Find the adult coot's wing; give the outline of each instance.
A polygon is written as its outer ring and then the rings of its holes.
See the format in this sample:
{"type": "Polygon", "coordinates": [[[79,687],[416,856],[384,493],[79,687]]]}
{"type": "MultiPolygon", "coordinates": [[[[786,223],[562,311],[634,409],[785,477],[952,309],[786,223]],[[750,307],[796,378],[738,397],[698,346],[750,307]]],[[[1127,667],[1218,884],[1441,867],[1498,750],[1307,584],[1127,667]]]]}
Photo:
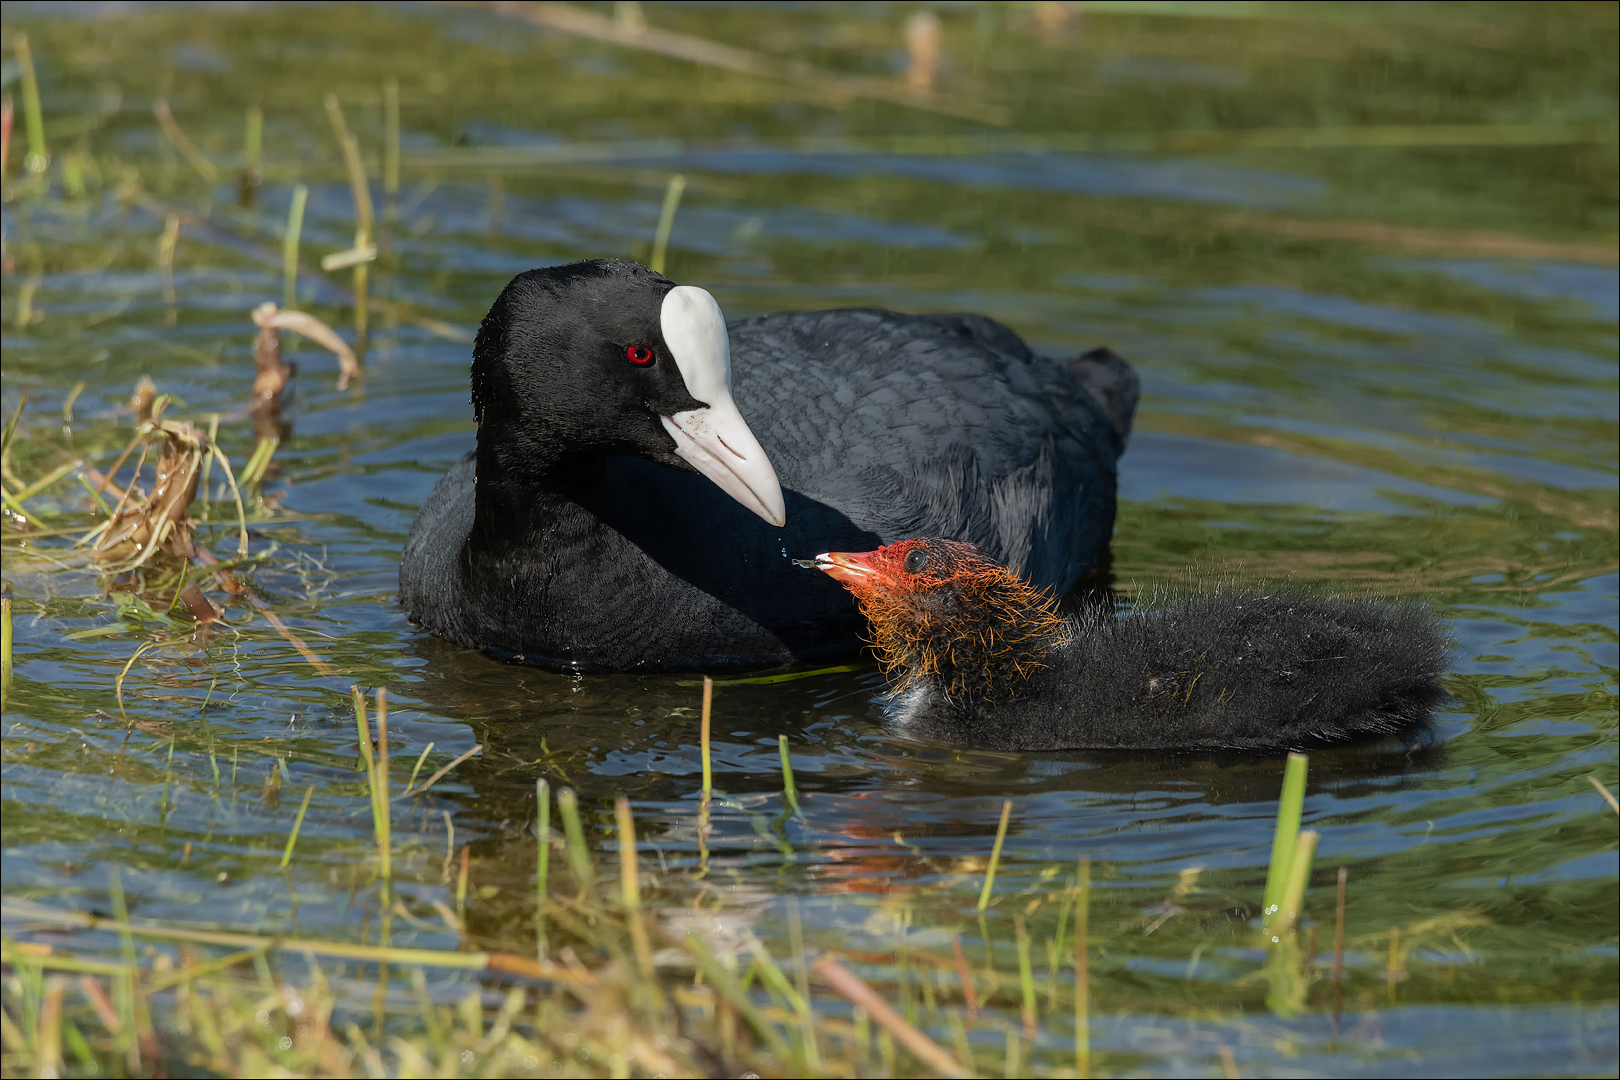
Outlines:
{"type": "Polygon", "coordinates": [[[1118,426],[1078,377],[1085,367],[1036,357],[1010,329],[979,315],[910,316],[879,310],[847,309],[748,319],[731,325],[735,395],[745,415],[758,418],[756,429],[785,486],[842,511],[853,523],[890,541],[926,534],[966,539],[1041,585],[1065,590],[1098,555],[1112,530],[1116,462],[1124,441],[1118,426]]]}
{"type": "Polygon", "coordinates": [[[476,648],[488,643],[479,641],[476,624],[470,620],[460,568],[464,542],[474,522],[476,479],[475,451],[469,451],[437,482],[414,520],[402,553],[399,602],[421,623],[455,643],[476,648]]]}

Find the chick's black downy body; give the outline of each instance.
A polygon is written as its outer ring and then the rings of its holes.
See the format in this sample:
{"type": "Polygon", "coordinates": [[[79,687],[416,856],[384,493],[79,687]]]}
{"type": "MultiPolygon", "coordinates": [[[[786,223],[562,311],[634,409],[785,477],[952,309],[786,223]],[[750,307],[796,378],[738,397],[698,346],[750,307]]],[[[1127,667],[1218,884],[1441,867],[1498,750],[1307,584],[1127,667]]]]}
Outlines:
{"type": "Polygon", "coordinates": [[[1116,473],[1138,394],[1134,373],[1105,349],[1064,361],[1037,356],[1011,330],[979,315],[908,315],[868,309],[770,315],[720,325],[730,358],[728,396],[779,477],[784,527],[692,467],[702,455],[677,456],[666,419],[697,415],[714,390],[683,383],[667,356],[680,351],[659,309],[676,285],[635,264],[602,261],[528,272],[510,283],[480,328],[472,369],[479,442],[433,489],[413,525],[400,571],[401,601],[421,624],[453,642],[531,664],[605,670],[746,666],[846,652],[858,648],[862,623],[843,589],[793,567],[792,557],[829,548],[867,547],[923,532],[966,538],[1054,590],[1066,590],[1105,550],[1114,518],[1116,473]],[[655,358],[643,367],[626,361],[626,347],[644,343],[655,358]]]}
{"type": "Polygon", "coordinates": [[[1439,683],[1448,652],[1434,616],[1422,606],[1239,590],[1193,598],[1119,617],[1095,611],[1060,619],[1048,597],[966,545],[921,539],[858,555],[821,555],[822,568],[849,586],[872,624],[877,647],[897,681],[893,719],[908,734],[975,748],[1024,751],[1080,749],[1276,751],[1416,735],[1447,696],[1439,683]]]}
{"type": "Polygon", "coordinates": [[[1447,698],[1435,679],[1445,666],[1445,647],[1428,612],[1414,606],[1236,591],[1119,617],[1094,614],[1070,618],[1067,637],[1019,687],[997,700],[949,695],[938,679],[903,693],[896,719],[909,733],[962,745],[1003,750],[1109,749],[1303,749],[1405,734],[1428,721],[1431,711],[1447,698]]]}

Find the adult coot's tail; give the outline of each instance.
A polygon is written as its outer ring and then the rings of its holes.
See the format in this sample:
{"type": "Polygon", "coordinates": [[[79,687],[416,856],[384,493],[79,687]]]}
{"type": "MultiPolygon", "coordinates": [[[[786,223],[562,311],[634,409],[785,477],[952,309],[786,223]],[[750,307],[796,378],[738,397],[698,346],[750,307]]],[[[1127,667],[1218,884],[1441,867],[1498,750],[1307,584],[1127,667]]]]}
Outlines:
{"type": "Polygon", "coordinates": [[[873,640],[896,682],[899,722],[918,734],[983,748],[1037,750],[1076,748],[1274,750],[1350,742],[1413,732],[1447,696],[1437,680],[1445,668],[1446,648],[1433,614],[1420,607],[1248,591],[1202,597],[1120,619],[1094,614],[1063,620],[1051,599],[966,543],[931,539],[905,541],[862,554],[832,553],[817,557],[821,568],[848,586],[871,624],[873,640]]]}

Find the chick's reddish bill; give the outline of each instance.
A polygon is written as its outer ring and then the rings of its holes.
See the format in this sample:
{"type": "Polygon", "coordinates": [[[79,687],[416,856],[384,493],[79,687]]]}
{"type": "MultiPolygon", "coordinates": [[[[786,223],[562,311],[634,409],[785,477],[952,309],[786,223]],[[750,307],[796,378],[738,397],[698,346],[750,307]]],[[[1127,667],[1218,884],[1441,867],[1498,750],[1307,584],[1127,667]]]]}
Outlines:
{"type": "Polygon", "coordinates": [[[856,553],[838,552],[829,552],[817,555],[815,559],[816,567],[838,581],[848,585],[871,579],[875,572],[870,560],[877,552],[856,553]]]}
{"type": "Polygon", "coordinates": [[[922,546],[922,540],[906,540],[882,546],[872,551],[855,553],[849,552],[830,552],[817,555],[815,561],[816,567],[847,586],[871,585],[882,579],[891,577],[902,569],[906,555],[914,549],[922,546]]]}

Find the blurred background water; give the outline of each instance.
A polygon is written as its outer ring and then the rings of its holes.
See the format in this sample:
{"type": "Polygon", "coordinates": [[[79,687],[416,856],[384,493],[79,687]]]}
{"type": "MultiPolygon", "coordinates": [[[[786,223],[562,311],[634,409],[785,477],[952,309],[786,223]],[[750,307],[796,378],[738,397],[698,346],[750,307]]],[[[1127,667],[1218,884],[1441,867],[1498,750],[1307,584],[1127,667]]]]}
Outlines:
{"type": "MultiPolygon", "coordinates": [[[[149,375],[183,418],[219,417],[218,442],[237,464],[251,455],[252,307],[281,297],[280,245],[294,185],[309,187],[297,303],[353,336],[348,272],[311,269],[354,241],[354,206],[321,95],[339,95],[383,210],[363,380],[339,392],[330,356],[297,343],[296,409],[251,517],[254,580],[276,615],[335,671],[324,677],[257,611],[240,605],[206,638],[145,616],[52,537],[30,538],[7,516],[5,583],[15,602],[17,672],[4,723],[4,895],[106,911],[107,865],[119,864],[136,915],[334,937],[374,936],[378,903],[359,873],[371,836],[348,685],[387,687],[395,762],[484,750],[395,814],[400,899],[425,921],[392,924],[396,944],[454,945],[430,907],[450,890],[448,844],[472,843],[469,939],[505,943],[527,932],[536,776],[576,787],[605,845],[614,794],[629,794],[673,897],[698,859],[696,685],[690,677],[573,677],[504,666],[416,631],[394,602],[399,551],[417,505],[473,438],[466,374],[472,331],[507,278],[530,267],[610,255],[647,260],[670,176],[687,179],[667,250],[670,277],[712,290],[728,315],[860,305],[993,315],[1051,356],[1107,344],[1141,372],[1143,404],[1122,470],[1112,578],[1125,599],[1212,581],[1295,580],[1340,592],[1418,598],[1442,611],[1456,645],[1441,747],[1415,756],[1344,752],[1314,757],[1304,821],[1322,834],[1309,908],[1330,926],[1333,868],[1349,867],[1346,1018],[1267,1016],[1247,922],[1258,909],[1282,768],[1279,761],[966,752],[889,736],[874,665],[717,690],[715,783],[728,797],[707,840],[709,902],[764,935],[784,935],[790,904],[813,942],[877,951],[933,941],[898,914],[933,908],[948,923],[981,876],[1004,798],[1015,800],[996,911],[1023,910],[1087,854],[1098,886],[1093,1041],[1108,1070],[1160,1076],[1218,1069],[1223,1044],[1245,1075],[1594,1075],[1616,1068],[1617,819],[1591,782],[1616,787],[1617,8],[1606,3],[583,4],[595,36],[558,31],[554,6],[7,3],[5,56],[26,31],[41,85],[52,181],[23,191],[14,134],[4,210],[4,410],[28,398],[8,466],[25,483],[78,456],[105,468],[130,437],[130,389],[149,375]],[[397,197],[384,189],[384,80],[398,80],[401,148],[397,197]],[[779,823],[777,735],[792,744],[804,813],[779,823]],[[262,183],[240,187],[246,110],[263,107],[262,183]],[[301,792],[316,786],[290,876],[274,872],[301,792]],[[178,151],[153,118],[163,98],[215,176],[178,151]],[[938,20],[937,64],[905,44],[922,11],[938,20]],[[674,55],[690,40],[727,47],[700,64],[674,55]]],[[[68,480],[28,502],[40,517],[88,525],[89,498],[68,480]]],[[[221,557],[235,551],[234,511],[226,496],[201,534],[221,557]]],[[[1061,1030],[1035,1048],[1042,1069],[1066,1060],[1061,1030]]]]}

